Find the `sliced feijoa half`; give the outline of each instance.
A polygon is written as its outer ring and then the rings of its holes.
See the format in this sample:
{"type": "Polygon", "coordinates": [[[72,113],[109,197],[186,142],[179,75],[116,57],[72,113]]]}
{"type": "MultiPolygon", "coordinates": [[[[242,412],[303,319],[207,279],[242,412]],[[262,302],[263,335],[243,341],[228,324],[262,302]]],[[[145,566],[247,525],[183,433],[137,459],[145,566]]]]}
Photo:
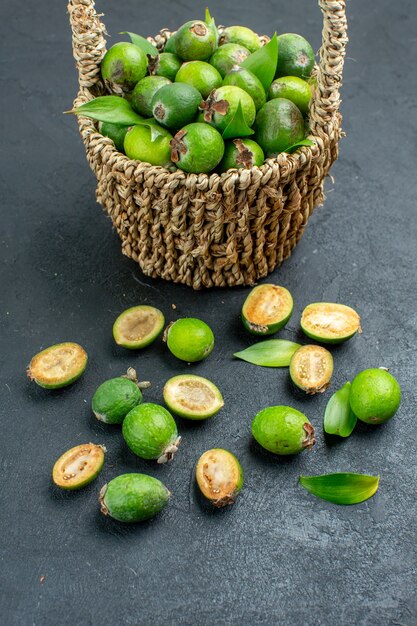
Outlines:
{"type": "Polygon", "coordinates": [[[252,334],[257,335],[269,335],[277,332],[287,323],[291,316],[293,309],[293,299],[289,291],[285,288],[277,285],[269,284],[264,284],[253,288],[243,305],[241,314],[244,327],[252,334]]]}
{"type": "Polygon", "coordinates": [[[40,386],[44,388],[53,389],[64,387],[76,381],[83,373],[86,367],[88,359],[86,351],[76,343],[66,342],[51,346],[38,353],[32,359],[28,367],[27,372],[29,379],[34,381],[40,386]]]}
{"type": "Polygon", "coordinates": [[[52,473],[53,482],[59,487],[64,489],[71,490],[79,489],[93,481],[101,471],[104,463],[104,455],[106,450],[104,446],[91,443],[87,443],[72,448],[67,451],[58,459],[54,465],[52,473]]]}
{"type": "Polygon", "coordinates": [[[234,503],[235,500],[243,485],[243,473],[242,468],[237,458],[231,453],[224,449],[216,448],[207,451],[202,455],[198,461],[196,468],[196,479],[199,487],[204,496],[215,506],[219,508],[234,503]]]}
{"type": "Polygon", "coordinates": [[[165,403],[172,412],[184,418],[195,420],[202,420],[211,417],[220,411],[224,404],[223,397],[217,386],[207,379],[201,376],[186,374],[188,375],[178,375],[168,380],[164,387],[163,394],[165,403]]]}
{"type": "Polygon", "coordinates": [[[122,522],[137,522],[146,520],[151,518],[158,514],[167,504],[171,494],[162,482],[157,479],[147,475],[138,473],[130,473],[118,476],[102,487],[99,498],[102,513],[122,522]]]}
{"type": "Polygon", "coordinates": [[[309,337],[317,341],[324,343],[340,343],[349,339],[358,332],[361,333],[360,318],[357,312],[350,307],[342,304],[321,302],[323,303],[313,303],[307,306],[302,313],[301,322],[301,327],[304,333],[309,337]]]}
{"type": "Polygon", "coordinates": [[[293,354],[290,364],[290,376],[294,384],[308,394],[312,394],[324,392],[329,387],[333,371],[333,358],[330,352],[321,346],[309,345],[305,345],[300,348],[293,354]]]}
{"type": "Polygon", "coordinates": [[[161,332],[165,323],[164,315],[160,310],[154,307],[146,305],[140,305],[128,309],[121,313],[115,321],[113,327],[113,336],[117,344],[128,349],[139,349],[147,346],[153,342],[161,332]]]}
{"type": "Polygon", "coordinates": [[[104,382],[99,386],[94,394],[92,401],[92,411],[98,420],[110,424],[118,424],[122,423],[127,414],[136,406],[142,402],[142,398],[141,387],[149,386],[149,383],[138,383],[136,377],[136,371],[130,367],[126,375],[110,379],[104,382]]]}

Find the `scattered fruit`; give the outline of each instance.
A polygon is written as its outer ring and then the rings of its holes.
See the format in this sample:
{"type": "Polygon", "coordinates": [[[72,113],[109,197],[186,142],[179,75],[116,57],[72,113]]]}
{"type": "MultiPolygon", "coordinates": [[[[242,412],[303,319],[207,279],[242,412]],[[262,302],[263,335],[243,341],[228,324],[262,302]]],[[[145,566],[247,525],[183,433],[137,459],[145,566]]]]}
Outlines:
{"type": "Polygon", "coordinates": [[[138,473],[129,473],[117,477],[113,479],[107,484],[103,486],[100,492],[99,500],[102,513],[122,522],[137,522],[146,520],[152,518],[163,510],[168,503],[171,494],[162,482],[157,479],[147,475],[138,473]]]}
{"type": "Polygon", "coordinates": [[[193,420],[204,420],[218,413],[224,405],[223,397],[217,386],[207,379],[196,375],[187,374],[175,376],[167,381],[164,387],[163,392],[164,400],[170,411],[181,417],[193,420]]]}
{"type": "Polygon", "coordinates": [[[361,333],[360,318],[357,312],[353,309],[343,304],[329,303],[314,303],[307,306],[303,311],[301,318],[301,327],[304,333],[309,337],[317,341],[324,343],[341,343],[353,337],[357,332],[361,333]]]}
{"type": "Polygon", "coordinates": [[[312,345],[306,345],[301,347],[293,354],[290,364],[290,377],[295,385],[310,395],[323,392],[329,387],[333,371],[333,358],[330,352],[323,347],[312,345]]]}
{"type": "Polygon", "coordinates": [[[329,400],[325,410],[324,421],[323,425],[324,430],[327,434],[336,435],[343,437],[348,437],[352,433],[358,419],[354,414],[350,406],[350,395],[351,383],[347,382],[344,386],[334,393],[329,400]]]}
{"type": "Polygon", "coordinates": [[[297,34],[289,33],[278,36],[278,48],[279,50],[276,77],[287,76],[295,76],[305,80],[310,77],[315,61],[314,52],[309,42],[303,37],[297,34]]]}
{"type": "Polygon", "coordinates": [[[131,99],[130,101],[133,108],[138,113],[148,118],[152,116],[152,108],[151,104],[154,96],[163,86],[170,84],[170,80],[162,76],[146,76],[137,83],[131,95],[131,99]]]}
{"type": "Polygon", "coordinates": [[[124,140],[129,127],[106,122],[99,122],[99,130],[102,135],[107,137],[111,139],[115,145],[116,149],[120,152],[124,152],[124,140]]]}
{"type": "Polygon", "coordinates": [[[215,67],[223,78],[228,74],[235,65],[240,65],[250,54],[249,50],[243,46],[233,43],[229,43],[223,45],[217,49],[211,57],[209,63],[215,67]]]}
{"type": "Polygon", "coordinates": [[[207,98],[211,91],[221,86],[222,84],[222,78],[218,71],[211,65],[203,61],[190,61],[183,64],[176,74],[175,82],[186,83],[198,90],[203,98],[207,98]]]}
{"type": "Polygon", "coordinates": [[[268,92],[268,99],[283,98],[290,100],[295,104],[304,116],[308,114],[312,92],[310,84],[301,78],[293,76],[284,76],[273,81],[268,92]]]}
{"type": "Polygon", "coordinates": [[[178,82],[167,85],[158,90],[152,100],[152,111],[154,117],[162,126],[173,129],[178,129],[192,121],[196,115],[202,99],[199,91],[190,85],[178,82]]]}
{"type": "Polygon", "coordinates": [[[270,157],[284,151],[304,138],[305,133],[304,120],[300,111],[296,105],[289,100],[282,98],[277,98],[267,102],[260,110],[257,115],[255,123],[255,138],[257,142],[262,148],[266,156],[270,157]]]}
{"type": "Polygon", "coordinates": [[[158,309],[154,307],[146,305],[139,305],[128,309],[122,312],[115,321],[113,327],[113,336],[116,343],[121,346],[130,349],[138,349],[146,347],[154,341],[162,331],[165,321],[163,313],[158,309]]]}
{"type": "Polygon", "coordinates": [[[196,479],[199,487],[203,495],[216,507],[220,508],[234,503],[237,496],[241,490],[243,485],[243,470],[237,458],[227,450],[216,448],[206,451],[200,458],[196,467],[196,479]]]}
{"type": "Polygon", "coordinates": [[[241,318],[244,326],[249,333],[256,335],[269,335],[277,332],[284,327],[292,315],[293,307],[293,299],[289,291],[283,287],[271,284],[263,284],[253,288],[242,306],[241,318]]]}
{"type": "Polygon", "coordinates": [[[257,143],[249,139],[244,139],[236,138],[225,143],[225,149],[223,158],[219,166],[219,171],[224,172],[230,169],[236,169],[251,168],[255,166],[260,167],[264,161],[264,155],[262,150],[257,143]]]}
{"type": "Polygon", "coordinates": [[[322,499],[336,504],[349,505],[360,503],[370,498],[376,493],[379,483],[379,476],[372,476],[363,474],[349,473],[334,473],[317,476],[300,476],[300,484],[312,494],[322,499]]]}
{"type": "Polygon", "coordinates": [[[212,55],[217,46],[217,42],[215,34],[212,28],[208,25],[201,21],[189,21],[182,26],[175,34],[175,40],[174,44],[175,52],[181,59],[185,61],[200,60],[205,61],[212,55]]]}
{"type": "Polygon", "coordinates": [[[239,44],[247,49],[252,53],[261,47],[261,44],[258,36],[255,32],[248,28],[243,26],[231,26],[224,29],[220,38],[219,43],[222,46],[229,43],[239,44]]]}
{"type": "Polygon", "coordinates": [[[171,353],[181,360],[188,362],[196,362],[207,358],[212,351],[214,346],[214,336],[212,330],[206,323],[199,319],[195,318],[183,318],[174,322],[167,327],[164,338],[171,353]]]}
{"type": "Polygon", "coordinates": [[[226,76],[223,81],[223,85],[228,86],[236,86],[242,89],[252,97],[257,112],[266,102],[266,96],[264,88],[260,80],[251,71],[239,66],[234,66],[226,76]]]}
{"type": "Polygon", "coordinates": [[[69,490],[75,490],[85,486],[94,480],[102,470],[106,450],[104,446],[89,443],[76,446],[65,452],[55,463],[52,472],[53,481],[58,487],[69,490]]]}
{"type": "Polygon", "coordinates": [[[176,164],[179,169],[192,173],[204,173],[209,172],[217,166],[223,157],[224,151],[224,142],[219,132],[214,128],[207,124],[195,122],[186,126],[175,135],[171,142],[171,161],[176,164]]]}
{"type": "Polygon", "coordinates": [[[174,81],[176,75],[182,64],[181,59],[175,54],[167,52],[163,52],[157,56],[150,59],[148,63],[148,70],[150,75],[154,75],[167,78],[171,81],[174,81]]]}
{"type": "Polygon", "coordinates": [[[170,143],[172,136],[167,130],[155,124],[154,126],[137,125],[130,128],[125,136],[124,147],[125,154],[131,159],[148,163],[152,165],[168,167],[170,163],[170,143]]]}
{"type": "Polygon", "coordinates": [[[146,55],[140,48],[133,44],[126,42],[120,42],[114,44],[106,53],[101,62],[101,73],[104,80],[118,85],[126,92],[131,91],[138,81],[139,81],[146,75],[147,69],[147,59],[146,55]]]}
{"type": "Polygon", "coordinates": [[[291,407],[285,406],[273,406],[261,410],[254,418],[252,422],[252,434],[255,439],[262,447],[271,452],[280,455],[285,455],[296,454],[306,449],[310,449],[315,443],[315,432],[314,428],[306,416],[299,411],[291,407]]]}
{"type": "Polygon", "coordinates": [[[142,402],[141,384],[137,382],[135,369],[129,368],[127,375],[110,379],[102,383],[95,392],[92,399],[92,410],[96,418],[100,421],[110,424],[121,424],[129,411],[142,402]]]}
{"type": "Polygon", "coordinates": [[[350,393],[350,405],[353,412],[359,420],[369,424],[380,424],[386,422],[394,416],[400,406],[401,398],[401,391],[400,386],[395,378],[386,369],[380,368],[371,368],[363,371],[356,375],[352,383],[350,393]]]}
{"type": "Polygon", "coordinates": [[[87,365],[88,357],[86,352],[79,344],[70,342],[65,342],[48,347],[37,354],[32,358],[27,370],[27,375],[30,380],[35,382],[40,386],[47,389],[58,389],[69,385],[79,379],[85,370],[87,365]]]}
{"type": "Polygon", "coordinates": [[[204,111],[204,120],[216,128],[219,132],[223,132],[234,117],[240,102],[244,120],[249,127],[254,123],[256,112],[255,105],[251,96],[240,88],[235,86],[222,86],[210,94],[206,101],[200,104],[200,109],[204,111]]]}
{"type": "Polygon", "coordinates": [[[138,405],[129,412],[123,422],[122,430],[123,436],[128,446],[134,454],[144,459],[154,459],[161,464],[171,461],[178,449],[181,439],[178,435],[176,423],[170,413],[162,406],[152,403],[144,403],[138,405]]]}

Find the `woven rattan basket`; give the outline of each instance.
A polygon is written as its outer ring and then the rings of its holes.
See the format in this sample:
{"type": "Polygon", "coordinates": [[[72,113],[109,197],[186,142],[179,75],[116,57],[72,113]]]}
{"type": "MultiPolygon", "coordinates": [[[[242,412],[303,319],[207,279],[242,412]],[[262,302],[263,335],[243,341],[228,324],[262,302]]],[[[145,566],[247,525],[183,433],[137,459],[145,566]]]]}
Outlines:
{"type": "MultiPolygon", "coordinates": [[[[97,199],[110,217],[121,239],[123,253],[136,261],[146,275],[187,284],[196,289],[215,286],[251,285],[272,271],[287,258],[301,237],[314,207],[322,203],[324,178],[338,154],[338,142],[341,136],[340,98],[339,94],[347,39],[345,0],[318,0],[324,20],[315,94],[310,107],[310,125],[314,146],[300,148],[293,155],[281,154],[258,168],[229,171],[223,174],[186,174],[179,170],[173,173],[163,168],[131,160],[116,150],[111,140],[97,133],[97,123],[81,116],[78,121],[88,160],[97,178],[97,199]]],[[[79,74],[79,90],[74,107],[106,92],[100,74],[100,62],[106,50],[105,28],[95,10],[93,0],[70,0],[68,7],[72,31],[73,52],[79,74]]],[[[152,41],[160,50],[172,33],[163,29],[152,41]]]]}

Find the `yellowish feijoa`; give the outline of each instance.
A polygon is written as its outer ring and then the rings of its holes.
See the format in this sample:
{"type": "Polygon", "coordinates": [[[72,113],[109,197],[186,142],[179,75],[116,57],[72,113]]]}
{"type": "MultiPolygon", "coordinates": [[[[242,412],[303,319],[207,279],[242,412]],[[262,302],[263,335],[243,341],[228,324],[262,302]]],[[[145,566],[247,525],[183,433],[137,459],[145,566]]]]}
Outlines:
{"type": "Polygon", "coordinates": [[[324,392],[329,386],[333,372],[333,358],[330,352],[321,346],[309,345],[301,346],[293,355],[290,364],[290,376],[294,384],[308,394],[312,394],[324,392]]]}
{"type": "Polygon", "coordinates": [[[230,504],[233,504],[243,485],[243,473],[242,468],[237,458],[231,453],[224,449],[216,448],[207,451],[202,455],[198,461],[196,468],[196,479],[199,487],[203,495],[215,506],[220,508],[230,504]]]}
{"type": "Polygon", "coordinates": [[[170,411],[181,417],[193,420],[204,420],[218,413],[224,405],[222,394],[214,383],[203,377],[189,374],[175,376],[168,380],[164,387],[163,394],[165,403],[170,411]]]}
{"type": "Polygon", "coordinates": [[[87,365],[88,357],[86,351],[79,344],[71,342],[63,342],[65,343],[56,344],[45,349],[40,352],[33,357],[28,367],[27,372],[28,377],[42,387],[49,389],[55,389],[64,387],[76,381],[83,373],[87,365]]]}
{"type": "Polygon", "coordinates": [[[241,316],[244,327],[252,334],[257,335],[269,335],[277,332],[287,323],[291,316],[293,309],[293,299],[289,291],[285,288],[281,286],[270,284],[265,284],[254,287],[243,304],[241,316]]]}
{"type": "Polygon", "coordinates": [[[360,317],[356,311],[350,307],[342,304],[322,302],[309,304],[304,310],[301,317],[301,327],[304,333],[309,337],[319,342],[332,344],[344,342],[354,336],[357,332],[361,332],[360,317]]]}
{"type": "Polygon", "coordinates": [[[128,349],[138,349],[146,347],[154,341],[161,332],[165,323],[164,315],[160,310],[154,307],[146,305],[140,305],[130,308],[121,313],[114,322],[113,329],[113,336],[117,344],[128,349]]]}
{"type": "Polygon", "coordinates": [[[106,451],[104,446],[91,443],[87,443],[73,447],[67,451],[55,462],[52,473],[53,482],[59,487],[64,489],[71,490],[79,489],[93,481],[101,471],[104,461],[104,455],[106,451]]]}

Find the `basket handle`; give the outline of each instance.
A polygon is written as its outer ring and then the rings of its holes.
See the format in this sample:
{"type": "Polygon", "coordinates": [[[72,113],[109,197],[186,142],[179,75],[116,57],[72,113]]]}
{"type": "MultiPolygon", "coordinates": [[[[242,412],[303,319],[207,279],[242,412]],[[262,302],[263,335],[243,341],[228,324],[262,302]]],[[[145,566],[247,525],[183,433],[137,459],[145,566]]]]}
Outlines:
{"type": "Polygon", "coordinates": [[[317,75],[317,82],[310,108],[310,126],[314,134],[322,129],[327,132],[326,126],[332,123],[334,117],[338,112],[341,100],[339,90],[341,86],[346,47],[348,40],[347,33],[346,4],[345,0],[317,0],[323,15],[322,44],[319,51],[320,58],[317,75]]]}
{"type": "Polygon", "coordinates": [[[80,90],[83,91],[87,90],[94,95],[97,90],[95,87],[101,84],[100,63],[106,51],[106,43],[104,35],[106,33],[104,24],[100,21],[100,15],[96,13],[94,0],[69,0],[68,7],[69,18],[72,31],[72,42],[73,54],[78,72],[80,90]]]}

